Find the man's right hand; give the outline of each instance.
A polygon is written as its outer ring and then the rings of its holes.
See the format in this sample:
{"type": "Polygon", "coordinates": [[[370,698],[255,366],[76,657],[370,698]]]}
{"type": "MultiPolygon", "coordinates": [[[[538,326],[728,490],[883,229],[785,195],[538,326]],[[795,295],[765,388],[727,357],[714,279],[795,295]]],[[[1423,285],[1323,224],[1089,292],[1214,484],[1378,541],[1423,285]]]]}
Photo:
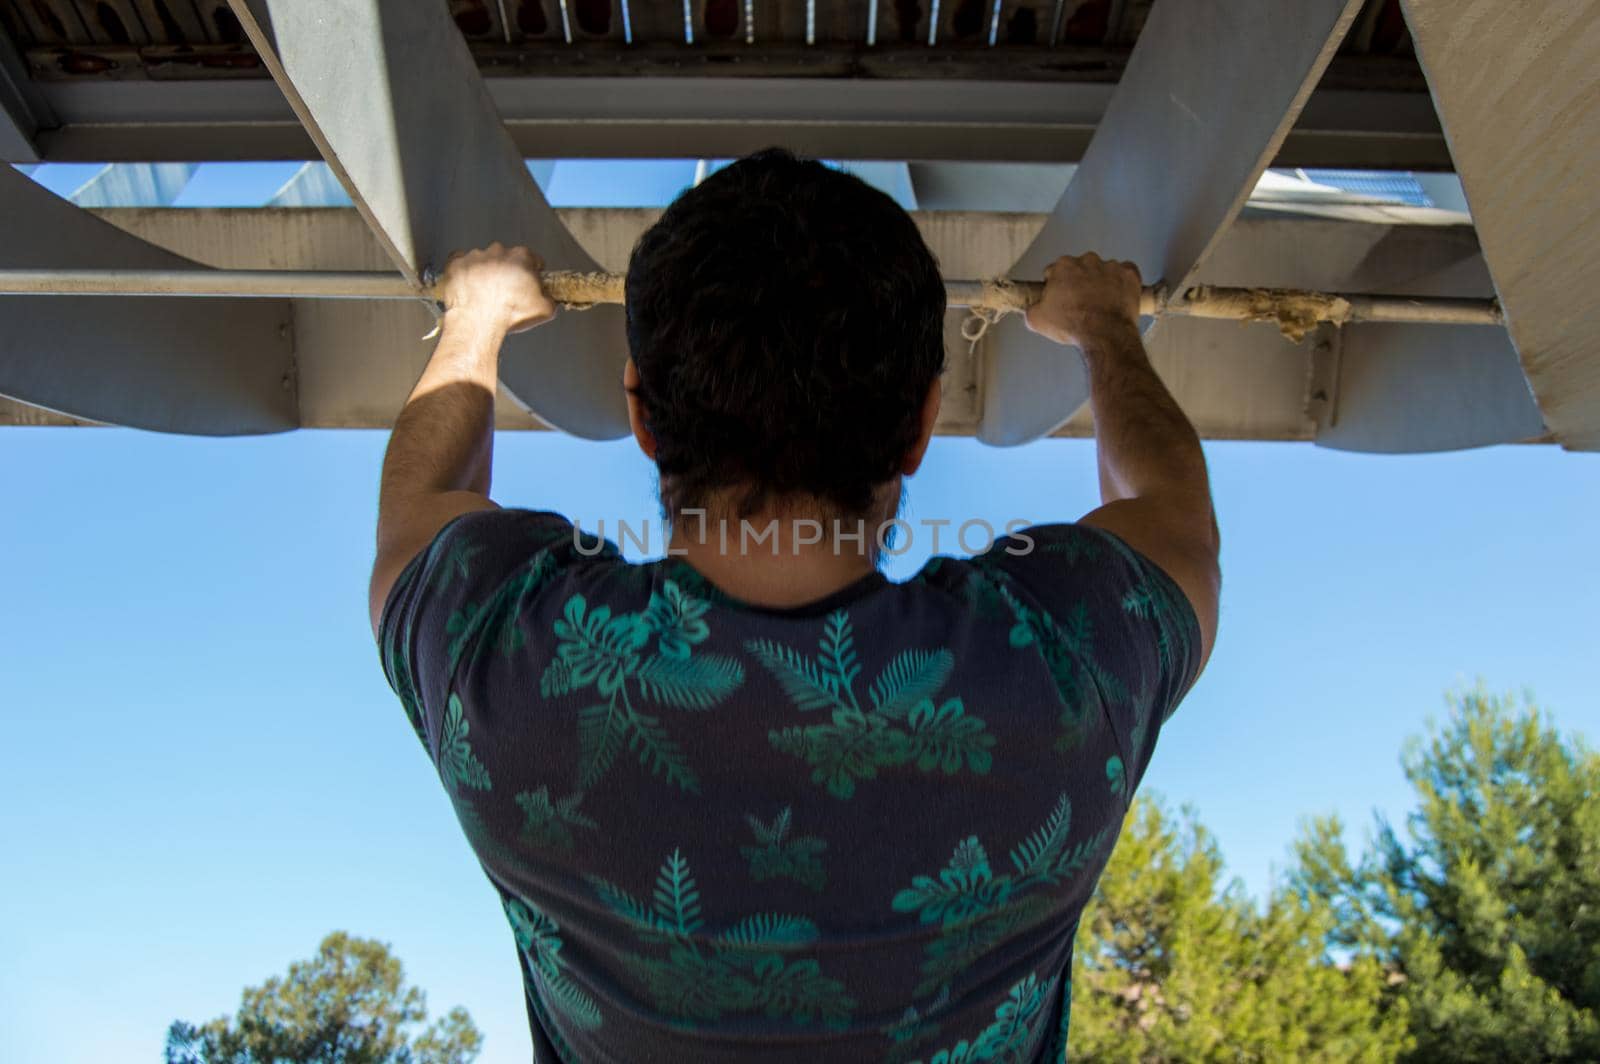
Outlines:
{"type": "Polygon", "coordinates": [[[528,248],[517,246],[508,247],[496,242],[487,247],[451,255],[435,288],[435,296],[445,306],[446,321],[469,318],[508,333],[524,331],[550,320],[555,316],[556,308],[543,289],[540,277],[543,261],[528,248]]]}
{"type": "Polygon", "coordinates": [[[1062,257],[1046,268],[1044,292],[1039,302],[1028,309],[1025,322],[1030,330],[1057,342],[1085,347],[1090,340],[1130,328],[1137,330],[1142,284],[1138,269],[1132,262],[1108,261],[1091,252],[1083,255],[1062,257]]]}
{"type": "Polygon", "coordinates": [[[1216,632],[1220,578],[1218,564],[1219,542],[1203,454],[1198,435],[1149,362],[1138,329],[1142,279],[1133,263],[1106,261],[1093,254],[1060,258],[1046,269],[1043,296],[1026,314],[1029,329],[1058,342],[1083,348],[1098,452],[1103,505],[1079,522],[1111,532],[1158,566],[1178,584],[1192,605],[1200,628],[1202,662],[1209,654],[1216,632]]]}

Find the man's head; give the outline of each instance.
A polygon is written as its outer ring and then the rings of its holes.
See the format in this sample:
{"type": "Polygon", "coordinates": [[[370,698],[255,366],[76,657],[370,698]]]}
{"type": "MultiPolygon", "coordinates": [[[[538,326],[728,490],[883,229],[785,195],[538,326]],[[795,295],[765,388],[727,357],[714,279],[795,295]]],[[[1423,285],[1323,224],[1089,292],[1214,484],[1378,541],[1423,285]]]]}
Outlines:
{"type": "Polygon", "coordinates": [[[642,237],[632,253],[626,284],[630,409],[639,443],[658,464],[667,511],[722,504],[745,516],[773,506],[802,505],[842,517],[874,517],[884,486],[917,468],[937,411],[939,375],[943,368],[944,289],[937,264],[911,219],[891,198],[856,178],[775,149],[737,161],[681,195],[642,237]]]}

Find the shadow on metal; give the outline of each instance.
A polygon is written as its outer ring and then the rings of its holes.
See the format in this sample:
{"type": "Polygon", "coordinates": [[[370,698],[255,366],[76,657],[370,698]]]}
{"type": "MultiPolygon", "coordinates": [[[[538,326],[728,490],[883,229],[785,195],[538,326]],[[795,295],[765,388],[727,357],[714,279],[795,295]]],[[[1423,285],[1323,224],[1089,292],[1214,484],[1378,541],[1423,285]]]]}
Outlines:
{"type": "MultiPolygon", "coordinates": [[[[205,435],[243,435],[282,431],[298,427],[289,300],[236,299],[190,300],[107,296],[0,296],[0,395],[81,419],[166,432],[205,435]]],[[[12,268],[195,268],[197,264],[138,239],[45,190],[8,166],[0,166],[0,211],[6,218],[6,239],[0,243],[0,265],[12,268]]]]}
{"type": "MultiPolygon", "coordinates": [[[[446,5],[385,0],[349,0],[312,4],[287,0],[231,0],[231,5],[291,105],[394,264],[413,282],[442,267],[451,252],[498,242],[531,246],[553,270],[593,270],[598,268],[549,207],[502,122],[446,5]]],[[[540,329],[508,338],[502,355],[501,382],[519,401],[551,425],[584,438],[613,439],[628,432],[621,376],[626,350],[621,308],[603,307],[580,313],[564,313],[540,329]]]]}

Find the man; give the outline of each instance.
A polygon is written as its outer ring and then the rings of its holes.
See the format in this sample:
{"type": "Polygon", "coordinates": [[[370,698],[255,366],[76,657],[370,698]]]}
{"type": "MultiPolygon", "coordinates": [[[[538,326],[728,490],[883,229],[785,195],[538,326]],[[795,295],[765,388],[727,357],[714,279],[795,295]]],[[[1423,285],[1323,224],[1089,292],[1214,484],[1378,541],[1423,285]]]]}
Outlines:
{"type": "Polygon", "coordinates": [[[882,193],[820,164],[769,151],[736,163],[681,196],[635,247],[627,279],[627,399],[634,437],[656,464],[672,532],[668,558],[636,566],[550,512],[498,509],[488,497],[498,350],[504,336],[552,317],[531,252],[494,246],[453,259],[443,277],[444,324],[438,348],[396,425],[384,466],[370,611],[386,668],[505,910],[518,950],[538,1058],[602,1061],[1059,1060],[1065,1052],[1073,933],[1166,719],[1200,671],[1215,635],[1218,542],[1199,439],[1148,364],[1137,333],[1138,271],[1088,255],[1055,262],[1028,327],[1082,352],[1089,369],[1104,504],[1077,523],[1033,527],[970,559],[935,558],[906,583],[890,583],[876,569],[882,535],[926,450],[939,408],[945,301],[938,269],[910,218],[882,193]]]}

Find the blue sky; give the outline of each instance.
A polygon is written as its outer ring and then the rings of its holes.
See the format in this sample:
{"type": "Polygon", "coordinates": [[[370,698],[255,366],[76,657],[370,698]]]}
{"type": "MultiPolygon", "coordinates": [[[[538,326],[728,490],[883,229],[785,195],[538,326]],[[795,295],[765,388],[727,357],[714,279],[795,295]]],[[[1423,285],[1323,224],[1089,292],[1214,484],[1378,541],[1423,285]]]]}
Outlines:
{"type": "MultiPolygon", "coordinates": [[[[0,1061],[81,1062],[155,1058],[171,1019],[205,1020],[235,1008],[241,987],[280,972],[336,927],[391,942],[436,1011],[463,1003],[486,1032],[485,1064],[528,1060],[528,1038],[511,938],[436,779],[379,670],[364,610],[383,433],[314,431],[236,440],[177,438],[113,429],[13,429],[0,433],[0,555],[6,559],[7,608],[0,612],[0,713],[10,754],[0,782],[0,1061]]],[[[1164,734],[1145,788],[1193,805],[1217,835],[1233,872],[1257,893],[1267,888],[1305,814],[1341,812],[1359,841],[1376,807],[1398,817],[1412,804],[1396,761],[1402,740],[1443,709],[1443,692],[1481,678],[1492,689],[1532,690],[1565,727],[1600,738],[1600,700],[1593,695],[1600,575],[1600,460],[1537,446],[1418,457],[1353,456],[1295,444],[1207,444],[1224,541],[1224,618],[1212,665],[1164,734]]],[[[1085,441],[1053,440],[1002,452],[962,439],[939,439],[909,489],[908,518],[1070,520],[1096,504],[1092,447],[1085,441]]],[[[597,445],[537,432],[500,437],[495,496],[504,503],[557,509],[577,518],[654,515],[652,469],[628,441],[597,445]]],[[[186,205],[262,202],[294,169],[200,170],[179,199],[186,205]]],[[[636,203],[669,194],[674,183],[642,169],[598,194],[595,174],[572,168],[573,197],[636,203]]],[[[924,560],[918,548],[890,570],[902,576],[924,560]]]]}

